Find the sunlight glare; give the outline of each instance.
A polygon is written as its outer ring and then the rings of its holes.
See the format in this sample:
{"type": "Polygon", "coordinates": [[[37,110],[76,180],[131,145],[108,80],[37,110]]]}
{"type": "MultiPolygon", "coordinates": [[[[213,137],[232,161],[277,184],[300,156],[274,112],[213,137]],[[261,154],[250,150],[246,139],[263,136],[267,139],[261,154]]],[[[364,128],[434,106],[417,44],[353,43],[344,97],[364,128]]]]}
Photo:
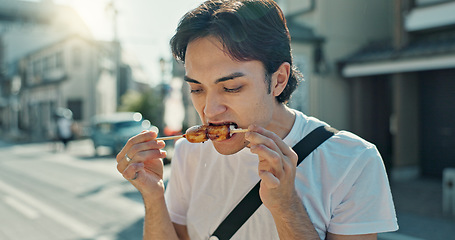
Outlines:
{"type": "Polygon", "coordinates": [[[74,8],[74,9],[80,16],[84,21],[92,33],[95,39],[104,40],[111,40],[113,36],[113,24],[112,11],[108,10],[107,7],[109,1],[105,0],[93,1],[95,0],[78,0],[74,1],[65,1],[63,2],[74,8]]]}

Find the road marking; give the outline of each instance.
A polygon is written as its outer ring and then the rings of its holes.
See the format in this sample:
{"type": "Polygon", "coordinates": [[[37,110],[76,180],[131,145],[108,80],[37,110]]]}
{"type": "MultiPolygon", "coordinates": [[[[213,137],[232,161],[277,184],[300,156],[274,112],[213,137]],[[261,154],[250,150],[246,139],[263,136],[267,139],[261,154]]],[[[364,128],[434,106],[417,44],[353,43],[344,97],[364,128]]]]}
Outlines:
{"type": "Polygon", "coordinates": [[[84,170],[88,170],[96,172],[103,174],[107,176],[114,177],[118,179],[123,179],[123,178],[116,168],[116,161],[113,157],[111,161],[89,161],[77,160],[72,158],[64,157],[57,157],[53,158],[48,158],[43,160],[43,161],[56,163],[59,164],[78,168],[84,170]]]}
{"type": "MultiPolygon", "coordinates": [[[[109,176],[114,177],[119,180],[124,180],[121,174],[117,171],[116,164],[117,164],[115,158],[112,158],[112,161],[104,161],[106,160],[98,161],[84,161],[71,158],[65,158],[63,157],[59,158],[49,158],[42,160],[44,161],[51,162],[81,169],[86,170],[94,171],[109,176]]],[[[171,170],[170,164],[164,166],[164,173],[163,180],[168,180],[170,176],[171,170]]]]}
{"type": "Polygon", "coordinates": [[[32,207],[39,210],[43,214],[72,230],[76,233],[80,234],[83,238],[93,238],[96,233],[95,229],[80,221],[58,210],[51,206],[40,201],[32,196],[17,189],[1,181],[0,182],[0,189],[11,195],[32,207]]]}
{"type": "Polygon", "coordinates": [[[10,196],[6,196],[4,200],[4,202],[10,206],[30,219],[37,219],[40,215],[37,211],[24,204],[18,199],[14,198],[10,196]]]}

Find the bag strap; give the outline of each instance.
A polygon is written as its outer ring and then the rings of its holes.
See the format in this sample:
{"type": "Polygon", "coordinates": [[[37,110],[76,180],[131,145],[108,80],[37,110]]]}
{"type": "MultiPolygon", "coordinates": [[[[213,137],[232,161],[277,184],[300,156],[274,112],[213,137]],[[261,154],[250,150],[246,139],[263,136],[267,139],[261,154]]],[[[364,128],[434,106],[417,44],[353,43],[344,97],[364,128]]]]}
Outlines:
{"type": "MultiPolygon", "coordinates": [[[[212,235],[210,239],[226,240],[231,238],[237,231],[249,218],[262,204],[259,194],[260,180],[230,213],[218,227],[212,235]]],[[[326,126],[320,126],[312,131],[295,145],[293,149],[297,154],[299,156],[297,166],[313,151],[326,140],[338,132],[336,129],[326,126]]]]}

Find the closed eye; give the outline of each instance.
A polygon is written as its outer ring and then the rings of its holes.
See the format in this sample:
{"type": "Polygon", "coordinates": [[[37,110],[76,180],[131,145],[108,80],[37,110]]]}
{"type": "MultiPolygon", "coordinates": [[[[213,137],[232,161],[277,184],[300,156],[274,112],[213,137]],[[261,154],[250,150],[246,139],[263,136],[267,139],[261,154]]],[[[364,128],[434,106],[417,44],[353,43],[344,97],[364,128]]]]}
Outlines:
{"type": "Polygon", "coordinates": [[[203,92],[202,91],[202,89],[192,89],[191,88],[190,93],[195,94],[203,92]]]}
{"type": "Polygon", "coordinates": [[[240,87],[234,88],[228,88],[224,87],[224,91],[227,92],[232,93],[236,93],[240,91],[242,87],[241,85],[240,87]]]}

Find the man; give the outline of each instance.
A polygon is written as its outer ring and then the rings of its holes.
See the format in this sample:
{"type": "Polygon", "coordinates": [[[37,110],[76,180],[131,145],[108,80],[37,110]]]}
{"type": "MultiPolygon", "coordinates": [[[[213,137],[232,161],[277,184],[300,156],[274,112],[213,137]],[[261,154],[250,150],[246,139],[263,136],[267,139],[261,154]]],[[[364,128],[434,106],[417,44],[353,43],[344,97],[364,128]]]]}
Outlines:
{"type": "Polygon", "coordinates": [[[69,109],[59,108],[56,112],[56,118],[57,118],[56,122],[57,126],[57,135],[63,146],[63,150],[66,150],[68,146],[69,141],[73,138],[73,133],[72,129],[73,123],[73,118],[72,111],[69,109]]]}
{"type": "Polygon", "coordinates": [[[327,124],[289,108],[285,104],[296,87],[299,74],[292,64],[290,37],[283,14],[274,1],[268,0],[233,1],[213,0],[206,2],[183,17],[171,42],[174,57],[184,62],[186,71],[185,81],[190,85],[192,101],[204,125],[236,124],[241,128],[248,128],[248,133],[239,133],[224,141],[207,141],[203,143],[190,143],[185,139],[177,141],[172,162],[172,175],[165,193],[163,181],[163,166],[160,158],[165,158],[164,143],[156,140],[156,132],[144,132],[130,139],[117,157],[118,169],[142,194],[146,211],[144,226],[144,239],[208,239],[217,227],[235,206],[258,181],[262,180],[259,192],[263,204],[234,235],[232,239],[376,239],[378,232],[393,231],[398,228],[387,178],[381,158],[375,146],[348,132],[341,131],[325,142],[296,167],[298,156],[291,148],[314,129],[327,124]]]}

